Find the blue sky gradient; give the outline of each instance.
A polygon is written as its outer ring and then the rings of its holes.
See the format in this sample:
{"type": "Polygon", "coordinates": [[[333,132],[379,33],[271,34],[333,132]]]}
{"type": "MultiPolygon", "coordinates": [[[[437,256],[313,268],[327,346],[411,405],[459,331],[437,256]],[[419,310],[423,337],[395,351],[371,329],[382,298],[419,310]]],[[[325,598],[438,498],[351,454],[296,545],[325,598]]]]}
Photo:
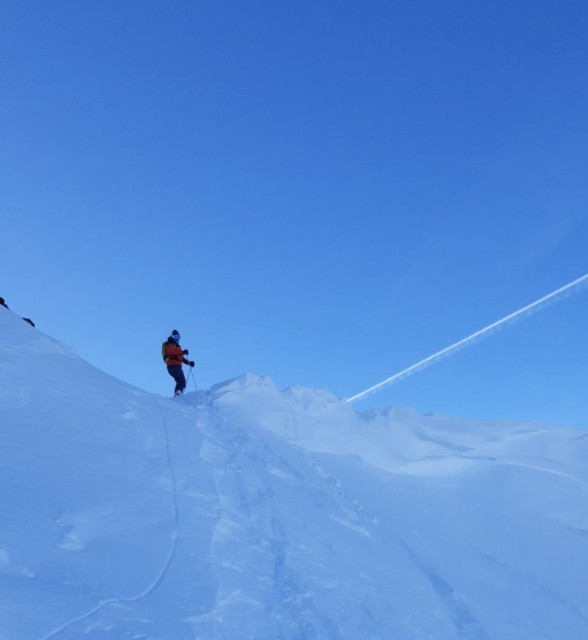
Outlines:
{"type": "MultiPolygon", "coordinates": [[[[197,363],[196,378],[202,388],[250,370],[271,376],[278,385],[325,386],[341,397],[353,395],[587,273],[588,167],[588,6],[582,2],[351,2],[115,1],[61,2],[4,3],[0,11],[0,126],[1,294],[15,312],[32,317],[40,329],[75,346],[81,355],[109,373],[147,390],[168,395],[173,386],[159,358],[160,343],[176,327],[197,363]]],[[[358,409],[395,404],[468,417],[527,418],[588,427],[585,405],[588,295],[582,290],[356,405],[358,409]]]]}

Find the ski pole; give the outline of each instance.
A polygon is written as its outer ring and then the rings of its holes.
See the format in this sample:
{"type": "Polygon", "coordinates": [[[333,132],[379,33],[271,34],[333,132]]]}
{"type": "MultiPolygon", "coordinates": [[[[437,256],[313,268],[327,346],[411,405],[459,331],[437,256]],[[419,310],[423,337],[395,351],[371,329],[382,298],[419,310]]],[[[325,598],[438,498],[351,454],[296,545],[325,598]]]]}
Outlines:
{"type": "Polygon", "coordinates": [[[189,377],[191,374],[196,390],[198,390],[198,389],[193,372],[193,367],[190,367],[189,373],[189,377]]]}

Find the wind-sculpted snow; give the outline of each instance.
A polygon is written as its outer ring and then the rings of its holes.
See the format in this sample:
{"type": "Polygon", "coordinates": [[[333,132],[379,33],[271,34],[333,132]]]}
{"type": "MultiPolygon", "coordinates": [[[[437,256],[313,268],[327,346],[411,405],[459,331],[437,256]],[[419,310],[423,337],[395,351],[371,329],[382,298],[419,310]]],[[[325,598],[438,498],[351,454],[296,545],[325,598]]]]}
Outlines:
{"type": "Polygon", "coordinates": [[[399,639],[585,640],[588,636],[588,572],[584,569],[588,550],[588,435],[582,431],[531,423],[455,419],[396,408],[360,414],[326,390],[292,387],[280,392],[270,379],[251,373],[175,401],[151,395],[117,381],[80,359],[74,350],[38,332],[10,312],[0,309],[0,640],[354,640],[399,639]]]}

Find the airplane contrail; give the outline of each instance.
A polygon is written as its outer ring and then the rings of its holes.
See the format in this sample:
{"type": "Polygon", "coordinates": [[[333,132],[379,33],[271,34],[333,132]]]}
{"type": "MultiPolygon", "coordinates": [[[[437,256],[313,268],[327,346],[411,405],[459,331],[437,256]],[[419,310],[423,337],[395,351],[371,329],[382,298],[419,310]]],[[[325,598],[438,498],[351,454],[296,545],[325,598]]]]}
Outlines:
{"type": "Polygon", "coordinates": [[[438,359],[448,355],[452,352],[464,346],[468,343],[472,341],[527,312],[533,310],[567,292],[571,294],[571,290],[577,287],[588,280],[588,274],[585,275],[552,292],[495,322],[459,341],[443,349],[373,386],[347,399],[346,402],[352,402],[360,398],[376,391],[387,385],[397,381],[431,364],[438,359]]]}

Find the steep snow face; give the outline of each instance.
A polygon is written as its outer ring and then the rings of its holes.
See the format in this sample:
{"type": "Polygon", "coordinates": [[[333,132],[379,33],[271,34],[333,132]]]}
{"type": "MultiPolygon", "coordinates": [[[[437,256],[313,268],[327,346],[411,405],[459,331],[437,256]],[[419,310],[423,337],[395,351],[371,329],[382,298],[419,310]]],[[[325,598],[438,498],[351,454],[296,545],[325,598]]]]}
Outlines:
{"type": "Polygon", "coordinates": [[[588,433],[533,423],[493,422],[420,415],[404,407],[360,414],[325,390],[293,387],[280,392],[269,379],[251,373],[175,401],[151,395],[113,379],[77,357],[74,351],[37,331],[5,309],[0,309],[0,640],[120,640],[205,640],[412,639],[583,640],[588,636],[588,575],[585,562],[588,550],[588,433]]]}

